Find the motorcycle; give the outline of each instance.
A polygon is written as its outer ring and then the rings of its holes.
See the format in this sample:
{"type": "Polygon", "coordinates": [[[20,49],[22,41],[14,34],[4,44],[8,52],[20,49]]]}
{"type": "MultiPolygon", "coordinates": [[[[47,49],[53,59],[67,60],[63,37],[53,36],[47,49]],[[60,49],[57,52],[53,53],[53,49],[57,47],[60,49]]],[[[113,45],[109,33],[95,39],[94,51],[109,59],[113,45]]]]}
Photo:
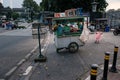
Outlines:
{"type": "Polygon", "coordinates": [[[120,27],[118,28],[116,28],[113,32],[113,33],[116,37],[119,33],[120,35],[120,27]]]}

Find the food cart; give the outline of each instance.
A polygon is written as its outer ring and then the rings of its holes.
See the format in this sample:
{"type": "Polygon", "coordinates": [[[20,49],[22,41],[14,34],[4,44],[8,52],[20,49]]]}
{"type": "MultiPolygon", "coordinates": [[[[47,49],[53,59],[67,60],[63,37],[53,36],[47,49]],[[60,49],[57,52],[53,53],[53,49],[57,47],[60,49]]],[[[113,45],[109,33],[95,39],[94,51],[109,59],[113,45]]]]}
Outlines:
{"type": "Polygon", "coordinates": [[[56,48],[56,51],[57,53],[60,52],[61,49],[67,49],[70,53],[74,53],[78,51],[80,46],[83,46],[85,43],[79,39],[84,29],[84,27],[87,27],[88,26],[89,18],[86,16],[75,16],[73,17],[65,17],[53,18],[53,26],[54,36],[54,40],[56,48]]]}

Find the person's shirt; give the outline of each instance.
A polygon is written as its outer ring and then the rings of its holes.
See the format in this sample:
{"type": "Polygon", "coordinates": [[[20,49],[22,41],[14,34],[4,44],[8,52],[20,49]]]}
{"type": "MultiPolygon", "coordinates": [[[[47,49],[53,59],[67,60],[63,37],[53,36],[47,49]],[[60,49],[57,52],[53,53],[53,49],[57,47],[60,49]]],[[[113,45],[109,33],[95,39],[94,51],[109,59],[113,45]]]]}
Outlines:
{"type": "Polygon", "coordinates": [[[60,25],[58,25],[57,32],[58,35],[62,35],[63,33],[63,27],[60,25]]]}
{"type": "Polygon", "coordinates": [[[78,26],[80,30],[83,30],[83,25],[79,24],[81,25],[78,26]]]}

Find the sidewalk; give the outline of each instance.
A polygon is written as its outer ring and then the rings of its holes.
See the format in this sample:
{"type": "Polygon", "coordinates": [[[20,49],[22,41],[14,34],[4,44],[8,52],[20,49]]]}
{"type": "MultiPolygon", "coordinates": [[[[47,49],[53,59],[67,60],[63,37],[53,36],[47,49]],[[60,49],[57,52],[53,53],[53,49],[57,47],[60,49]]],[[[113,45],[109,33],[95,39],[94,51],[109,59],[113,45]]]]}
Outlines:
{"type": "Polygon", "coordinates": [[[9,31],[4,28],[0,28],[0,33],[2,33],[7,31],[9,31]]]}
{"type": "MultiPolygon", "coordinates": [[[[116,65],[117,72],[115,73],[116,72],[111,72],[109,71],[111,68],[112,65],[109,61],[108,73],[107,78],[107,80],[120,80],[120,59],[118,59],[116,65]]],[[[102,66],[98,66],[97,73],[97,79],[95,80],[102,80],[103,76],[104,65],[100,65],[102,66]]],[[[89,72],[85,74],[85,76],[88,75],[85,79],[83,77],[82,80],[90,80],[90,70],[89,72]]]]}
{"type": "MultiPolygon", "coordinates": [[[[116,45],[119,47],[118,54],[117,59],[118,57],[117,61],[116,66],[118,73],[115,73],[111,72],[108,70],[108,72],[107,80],[120,80],[120,57],[119,59],[120,55],[120,41],[119,43],[120,39],[119,41],[120,37],[120,36],[114,36],[113,33],[111,32],[105,32],[103,36],[102,41],[109,42],[111,44],[113,44],[113,48],[115,44],[116,45]],[[113,35],[112,37],[109,37],[109,35],[113,35]]],[[[98,64],[97,75],[97,80],[102,80],[103,76],[104,63],[103,61],[103,64],[99,65],[98,64]]],[[[111,54],[110,53],[109,67],[108,69],[111,69],[109,68],[111,68],[113,60],[113,52],[115,52],[110,50],[111,54]]],[[[90,69],[89,72],[84,75],[84,78],[81,79],[85,80],[90,80],[90,69]]],[[[108,45],[107,47],[109,47],[108,45]]]]}
{"type": "MultiPolygon", "coordinates": [[[[117,68],[118,73],[108,72],[108,80],[120,80],[120,65],[119,65],[115,68],[117,68]]],[[[119,61],[120,61],[120,60],[119,59],[119,61]]]]}

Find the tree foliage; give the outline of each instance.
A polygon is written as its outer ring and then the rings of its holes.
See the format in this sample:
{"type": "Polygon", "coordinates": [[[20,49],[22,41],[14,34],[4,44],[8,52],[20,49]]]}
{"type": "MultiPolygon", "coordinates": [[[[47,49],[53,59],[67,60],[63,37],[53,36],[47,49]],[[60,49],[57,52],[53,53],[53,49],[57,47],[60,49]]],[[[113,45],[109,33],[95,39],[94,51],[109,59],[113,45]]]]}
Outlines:
{"type": "Polygon", "coordinates": [[[2,9],[4,8],[1,2],[0,5],[0,14],[2,14],[2,9]]]}
{"type": "MultiPolygon", "coordinates": [[[[92,4],[93,0],[42,0],[41,4],[40,2],[40,7],[44,10],[48,10],[58,12],[62,12],[66,10],[66,9],[77,8],[84,8],[82,9],[86,12],[91,12],[92,11],[92,7],[91,2],[92,4]]],[[[106,8],[108,4],[106,1],[107,0],[97,0],[95,1],[99,3],[97,6],[97,10],[101,12],[104,11],[105,11],[106,8]]]]}
{"type": "Polygon", "coordinates": [[[12,11],[10,7],[6,7],[8,8],[4,8],[7,10],[5,14],[8,20],[9,19],[10,19],[12,15],[12,11]]]}
{"type": "Polygon", "coordinates": [[[1,2],[0,5],[0,9],[4,8],[1,2]]]}
{"type": "Polygon", "coordinates": [[[33,11],[38,12],[39,11],[39,7],[37,3],[35,1],[31,0],[24,0],[23,3],[23,5],[22,6],[27,9],[29,9],[33,11]]]}
{"type": "Polygon", "coordinates": [[[22,7],[23,6],[26,10],[28,13],[29,11],[29,15],[31,19],[31,20],[37,16],[38,14],[36,13],[39,13],[40,9],[39,5],[33,0],[24,0],[23,3],[22,7]]]}
{"type": "Polygon", "coordinates": [[[15,21],[15,19],[19,18],[19,14],[15,12],[12,13],[12,17],[15,21]]]}

